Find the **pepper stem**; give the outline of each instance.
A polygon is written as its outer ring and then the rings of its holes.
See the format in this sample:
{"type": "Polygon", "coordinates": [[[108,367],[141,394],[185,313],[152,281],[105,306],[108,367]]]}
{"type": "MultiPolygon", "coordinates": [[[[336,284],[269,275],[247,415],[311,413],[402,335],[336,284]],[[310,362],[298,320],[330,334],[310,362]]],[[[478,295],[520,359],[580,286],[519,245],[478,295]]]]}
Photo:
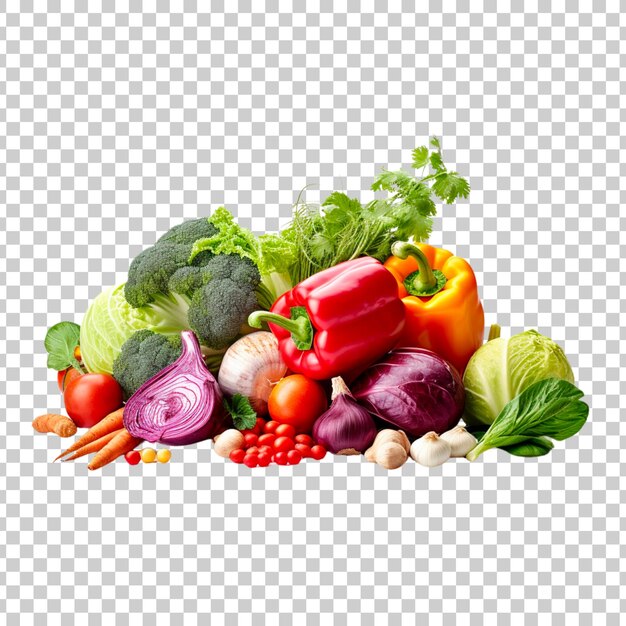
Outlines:
{"type": "Polygon", "coordinates": [[[491,340],[499,338],[500,336],[501,327],[497,324],[492,324],[489,331],[488,340],[486,341],[491,341],[491,340]]]}
{"type": "Polygon", "coordinates": [[[404,285],[410,295],[421,296],[431,296],[442,290],[448,280],[442,272],[431,268],[426,257],[420,248],[411,242],[396,241],[392,246],[392,254],[397,257],[404,260],[410,256],[414,258],[418,265],[418,271],[411,273],[404,281],[404,285]]]}
{"type": "Polygon", "coordinates": [[[257,311],[250,314],[248,318],[248,324],[255,328],[261,328],[263,322],[274,324],[283,328],[291,333],[291,337],[299,350],[308,350],[312,347],[314,331],[308,313],[304,307],[292,307],[290,311],[291,318],[287,318],[278,314],[266,311],[257,311]]]}

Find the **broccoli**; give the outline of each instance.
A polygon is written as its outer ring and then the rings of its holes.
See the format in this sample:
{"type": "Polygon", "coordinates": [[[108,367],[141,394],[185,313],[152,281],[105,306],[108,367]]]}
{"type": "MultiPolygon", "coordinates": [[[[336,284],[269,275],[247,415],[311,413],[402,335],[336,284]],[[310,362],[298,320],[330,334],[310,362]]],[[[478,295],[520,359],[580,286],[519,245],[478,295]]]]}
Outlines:
{"type": "Polygon", "coordinates": [[[204,281],[209,274],[211,279],[196,290],[192,297],[188,313],[189,324],[203,344],[218,349],[228,346],[240,333],[242,328],[247,322],[248,315],[259,307],[255,291],[261,280],[260,274],[255,264],[249,259],[234,255],[217,255],[202,268],[197,268],[204,281]]]}
{"type": "Polygon", "coordinates": [[[145,329],[135,332],[122,346],[121,351],[113,363],[113,375],[122,388],[126,399],[135,393],[140,386],[174,361],[181,355],[181,342],[179,337],[168,337],[145,329]]]}
{"type": "Polygon", "coordinates": [[[170,277],[168,284],[169,291],[191,298],[196,290],[205,285],[210,281],[212,277],[211,272],[204,267],[187,266],[179,269],[170,277]]]}
{"type": "Polygon", "coordinates": [[[182,244],[192,246],[198,239],[209,238],[214,236],[218,231],[208,218],[201,218],[199,219],[186,221],[173,227],[158,239],[157,244],[168,242],[176,244],[182,244]]]}
{"type": "MultiPolygon", "coordinates": [[[[130,305],[137,308],[157,301],[160,295],[169,293],[168,283],[173,274],[179,269],[189,265],[189,261],[194,243],[198,239],[212,236],[218,231],[206,218],[195,220],[187,221],[173,227],[160,238],[154,245],[140,253],[131,263],[125,288],[125,296],[130,305]]],[[[208,259],[205,255],[199,259],[199,265],[208,259]]]]}
{"type": "MultiPolygon", "coordinates": [[[[141,253],[131,264],[124,292],[127,302],[136,309],[141,308],[144,315],[149,311],[151,319],[159,319],[159,324],[150,328],[162,334],[176,333],[190,327],[198,336],[203,345],[215,351],[222,350],[236,340],[241,333],[248,331],[247,316],[259,307],[258,300],[264,293],[261,284],[261,275],[255,262],[249,257],[238,252],[228,253],[207,243],[219,231],[221,245],[226,246],[224,226],[218,226],[224,218],[223,209],[211,218],[185,222],[171,229],[151,247],[141,253]],[[204,246],[198,246],[198,242],[204,242],[204,246]]],[[[239,230],[229,213],[229,232],[239,230]]],[[[248,237],[254,242],[251,232],[248,237]]]]}
{"type": "Polygon", "coordinates": [[[224,278],[212,281],[194,293],[189,310],[188,317],[190,326],[198,336],[202,343],[216,349],[226,347],[240,334],[242,326],[246,325],[249,314],[259,308],[254,288],[249,285],[243,285],[229,278],[224,278]]]}

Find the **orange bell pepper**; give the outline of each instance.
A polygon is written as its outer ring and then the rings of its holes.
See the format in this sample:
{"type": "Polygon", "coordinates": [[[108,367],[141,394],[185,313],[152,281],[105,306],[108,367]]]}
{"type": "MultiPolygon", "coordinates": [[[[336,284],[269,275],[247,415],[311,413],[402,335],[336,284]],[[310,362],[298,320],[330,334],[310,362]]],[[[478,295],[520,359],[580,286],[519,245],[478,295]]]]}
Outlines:
{"type": "Polygon", "coordinates": [[[406,242],[396,242],[392,248],[393,255],[383,264],[394,276],[398,284],[399,294],[405,305],[406,323],[397,346],[414,346],[431,350],[449,362],[462,374],[471,356],[483,344],[484,330],[484,312],[478,293],[476,278],[470,265],[462,258],[453,256],[451,252],[425,244],[414,244],[406,242]]]}

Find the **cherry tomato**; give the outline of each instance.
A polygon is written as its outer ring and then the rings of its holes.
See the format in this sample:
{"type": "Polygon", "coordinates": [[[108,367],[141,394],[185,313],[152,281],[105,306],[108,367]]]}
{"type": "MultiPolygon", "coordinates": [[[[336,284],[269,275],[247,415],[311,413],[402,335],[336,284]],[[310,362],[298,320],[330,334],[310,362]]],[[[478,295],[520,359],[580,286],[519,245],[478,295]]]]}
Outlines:
{"type": "Polygon", "coordinates": [[[275,439],[278,436],[273,433],[266,433],[259,436],[258,441],[258,445],[273,445],[275,439]]]}
{"type": "Polygon", "coordinates": [[[315,443],[311,436],[310,436],[306,434],[299,434],[295,436],[295,441],[300,444],[304,444],[309,447],[311,447],[316,444],[315,443]]]}
{"type": "Polygon", "coordinates": [[[263,433],[263,429],[266,423],[266,421],[262,418],[257,418],[255,425],[252,430],[257,434],[259,434],[263,433]]]}
{"type": "Polygon", "coordinates": [[[294,448],[294,444],[293,440],[287,437],[278,437],[274,443],[274,450],[280,452],[286,452],[294,448]]]}
{"type": "Polygon", "coordinates": [[[276,428],[275,433],[277,437],[284,436],[291,438],[289,439],[294,439],[296,435],[295,429],[292,425],[288,424],[281,424],[276,428]]]}
{"type": "Polygon", "coordinates": [[[122,389],[115,379],[107,374],[90,373],[78,376],[67,385],[64,394],[65,407],[68,414],[79,428],[89,428],[93,426],[122,405],[122,389]]]}
{"type": "Polygon", "coordinates": [[[129,465],[138,465],[141,460],[141,455],[139,451],[137,450],[133,450],[128,452],[125,454],[125,459],[129,465]]]}
{"type": "Polygon", "coordinates": [[[249,434],[258,434],[253,430],[255,429],[245,429],[240,431],[243,436],[244,434],[244,437],[249,434]]]}
{"type": "Polygon", "coordinates": [[[244,448],[248,448],[256,445],[258,441],[258,436],[253,433],[249,433],[244,435],[244,448]]]}
{"type": "Polygon", "coordinates": [[[230,460],[234,462],[239,464],[243,463],[246,452],[242,449],[236,449],[232,451],[231,452],[229,456],[230,460]]]}
{"type": "Polygon", "coordinates": [[[270,464],[271,460],[271,454],[263,453],[259,453],[258,458],[258,465],[262,467],[266,467],[270,464]]]}
{"type": "Polygon", "coordinates": [[[274,433],[279,424],[280,423],[272,420],[265,423],[264,430],[263,428],[264,433],[274,433]]]}
{"type": "Polygon", "coordinates": [[[303,433],[310,432],[314,422],[328,408],[328,402],[324,389],[319,383],[300,374],[295,374],[283,378],[275,385],[269,397],[268,406],[270,415],[274,421],[293,426],[296,432],[303,433]]]}
{"type": "Polygon", "coordinates": [[[69,383],[75,379],[83,375],[83,374],[73,367],[70,367],[66,369],[59,371],[57,375],[57,380],[58,386],[60,391],[63,392],[69,383]]]}
{"type": "Polygon", "coordinates": [[[313,446],[311,449],[311,457],[316,460],[320,460],[323,459],[326,454],[326,450],[323,446],[318,444],[318,445],[313,446]]]}
{"type": "Polygon", "coordinates": [[[304,458],[310,458],[311,456],[311,447],[306,444],[300,443],[296,443],[294,447],[296,451],[297,449],[301,454],[303,459],[304,458]]]}
{"type": "Polygon", "coordinates": [[[246,455],[243,460],[243,462],[247,467],[252,468],[257,467],[258,463],[258,455],[256,454],[246,454],[246,455]]]}
{"type": "Polygon", "coordinates": [[[287,453],[287,457],[288,463],[292,465],[296,465],[299,464],[303,457],[302,456],[301,452],[295,449],[288,451],[287,453]]]}
{"type": "Polygon", "coordinates": [[[287,452],[283,451],[279,452],[277,452],[274,456],[274,461],[279,465],[287,465],[288,461],[287,456],[287,452]]]}
{"type": "Polygon", "coordinates": [[[251,446],[245,450],[246,454],[258,454],[259,452],[259,448],[256,446],[251,446]]]}

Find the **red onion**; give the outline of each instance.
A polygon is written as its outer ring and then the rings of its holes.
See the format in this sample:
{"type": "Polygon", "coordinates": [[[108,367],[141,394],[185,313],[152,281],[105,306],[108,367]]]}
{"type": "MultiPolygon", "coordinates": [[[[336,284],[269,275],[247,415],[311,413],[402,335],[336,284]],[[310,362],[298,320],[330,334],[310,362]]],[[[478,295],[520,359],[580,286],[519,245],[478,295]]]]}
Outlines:
{"type": "Polygon", "coordinates": [[[333,453],[346,455],[355,454],[360,454],[370,447],[376,436],[377,430],[373,418],[368,411],[359,405],[352,395],[341,377],[332,378],[332,403],[329,409],[316,420],[313,427],[313,438],[333,453]]]}
{"type": "Polygon", "coordinates": [[[146,382],[133,394],[124,407],[124,425],[130,434],[150,442],[158,442],[170,445],[187,445],[211,438],[228,428],[230,420],[223,406],[223,396],[217,382],[204,363],[198,341],[191,331],[181,332],[182,352],[178,359],[146,382]]]}

